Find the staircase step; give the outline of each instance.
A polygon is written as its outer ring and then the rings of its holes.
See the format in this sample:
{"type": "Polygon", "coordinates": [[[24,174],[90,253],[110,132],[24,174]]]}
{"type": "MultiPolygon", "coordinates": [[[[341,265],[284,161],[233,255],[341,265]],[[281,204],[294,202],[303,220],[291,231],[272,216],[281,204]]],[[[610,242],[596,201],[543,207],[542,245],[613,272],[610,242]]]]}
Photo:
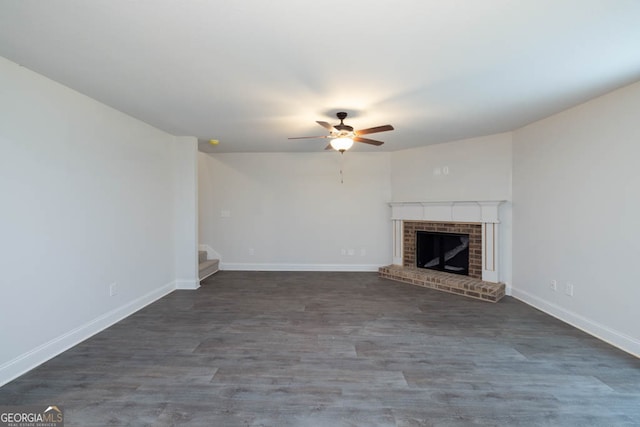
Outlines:
{"type": "Polygon", "coordinates": [[[218,271],[219,267],[219,260],[215,259],[211,260],[206,260],[199,263],[199,279],[202,280],[218,271]]]}
{"type": "Polygon", "coordinates": [[[198,251],[199,261],[199,263],[201,263],[207,260],[207,252],[205,251],[198,251]]]}

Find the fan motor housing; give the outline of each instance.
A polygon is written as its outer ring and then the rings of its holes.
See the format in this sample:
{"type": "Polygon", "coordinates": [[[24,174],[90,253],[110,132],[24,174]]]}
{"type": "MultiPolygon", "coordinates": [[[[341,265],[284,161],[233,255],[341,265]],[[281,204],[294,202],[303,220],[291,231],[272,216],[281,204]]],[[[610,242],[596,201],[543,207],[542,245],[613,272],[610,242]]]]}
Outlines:
{"type": "Polygon", "coordinates": [[[336,114],[337,118],[342,122],[339,124],[334,126],[334,128],[340,131],[354,132],[353,131],[354,127],[343,124],[343,120],[349,115],[345,112],[339,112],[336,114]]]}

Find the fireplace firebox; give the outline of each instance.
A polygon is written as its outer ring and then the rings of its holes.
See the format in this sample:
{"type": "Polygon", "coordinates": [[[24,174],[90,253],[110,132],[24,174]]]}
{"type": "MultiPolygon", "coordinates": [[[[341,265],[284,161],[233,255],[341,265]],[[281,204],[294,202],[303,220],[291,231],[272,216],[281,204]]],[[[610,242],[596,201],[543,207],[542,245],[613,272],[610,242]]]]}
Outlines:
{"type": "Polygon", "coordinates": [[[422,231],[416,231],[416,266],[419,268],[431,269],[461,275],[469,275],[469,234],[463,234],[422,231]]]}

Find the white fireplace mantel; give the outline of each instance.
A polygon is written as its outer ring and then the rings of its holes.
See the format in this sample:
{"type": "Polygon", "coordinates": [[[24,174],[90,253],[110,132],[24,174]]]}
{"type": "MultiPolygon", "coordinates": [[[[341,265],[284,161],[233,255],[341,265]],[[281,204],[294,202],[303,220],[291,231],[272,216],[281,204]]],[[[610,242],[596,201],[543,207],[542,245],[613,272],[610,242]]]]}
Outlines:
{"type": "Polygon", "coordinates": [[[393,265],[403,265],[403,221],[455,222],[460,223],[480,223],[482,227],[482,280],[495,283],[499,281],[498,251],[499,239],[499,207],[504,201],[489,200],[491,201],[441,201],[419,202],[390,202],[391,212],[391,217],[393,224],[393,265]]]}
{"type": "Polygon", "coordinates": [[[431,221],[456,222],[495,223],[499,223],[499,205],[505,201],[444,201],[440,202],[393,202],[389,203],[392,209],[391,216],[392,220],[431,221]]]}

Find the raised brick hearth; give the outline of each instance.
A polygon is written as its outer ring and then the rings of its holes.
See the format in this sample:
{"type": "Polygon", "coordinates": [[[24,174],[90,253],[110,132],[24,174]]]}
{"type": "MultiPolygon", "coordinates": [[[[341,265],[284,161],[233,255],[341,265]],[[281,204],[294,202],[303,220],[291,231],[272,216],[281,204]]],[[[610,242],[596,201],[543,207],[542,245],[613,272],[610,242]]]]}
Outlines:
{"type": "Polygon", "coordinates": [[[490,302],[498,302],[505,294],[505,285],[502,283],[496,283],[486,282],[479,279],[467,276],[463,276],[442,272],[411,267],[391,265],[379,268],[379,273],[380,277],[392,280],[461,295],[490,302]]]}

